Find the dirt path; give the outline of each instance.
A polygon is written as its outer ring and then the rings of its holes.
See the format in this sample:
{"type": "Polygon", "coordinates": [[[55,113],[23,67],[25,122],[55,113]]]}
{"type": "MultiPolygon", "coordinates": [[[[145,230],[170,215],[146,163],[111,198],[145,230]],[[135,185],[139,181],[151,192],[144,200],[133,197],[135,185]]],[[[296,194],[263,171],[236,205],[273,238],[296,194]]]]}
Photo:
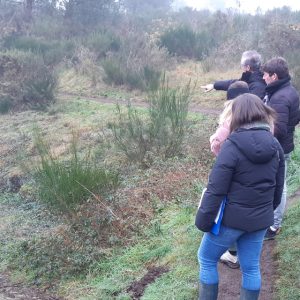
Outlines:
{"type": "MultiPolygon", "coordinates": [[[[127,105],[128,101],[127,99],[115,99],[106,97],[102,97],[86,96],[81,96],[81,97],[87,100],[99,102],[105,104],[120,104],[127,105]]],[[[201,107],[201,106],[194,103],[190,103],[189,107],[189,111],[199,113],[211,115],[215,116],[220,114],[221,110],[219,109],[207,108],[201,107]]],[[[132,106],[141,107],[146,107],[149,105],[144,100],[140,99],[133,99],[129,101],[131,102],[132,106]]],[[[71,99],[75,97],[78,97],[78,95],[69,93],[61,93],[58,98],[65,99],[71,99]]]]}
{"type": "MultiPolygon", "coordinates": [[[[270,240],[264,242],[261,260],[262,289],[260,295],[259,300],[275,300],[274,295],[275,290],[274,285],[276,279],[277,273],[277,268],[276,263],[273,252],[276,246],[276,240],[270,240]]],[[[238,300],[240,291],[239,289],[241,282],[241,275],[239,269],[231,269],[219,262],[220,285],[219,288],[219,295],[218,299],[223,300],[238,300]]],[[[298,190],[293,196],[288,198],[287,207],[291,206],[293,204],[300,199],[300,190],[298,190]]]]}

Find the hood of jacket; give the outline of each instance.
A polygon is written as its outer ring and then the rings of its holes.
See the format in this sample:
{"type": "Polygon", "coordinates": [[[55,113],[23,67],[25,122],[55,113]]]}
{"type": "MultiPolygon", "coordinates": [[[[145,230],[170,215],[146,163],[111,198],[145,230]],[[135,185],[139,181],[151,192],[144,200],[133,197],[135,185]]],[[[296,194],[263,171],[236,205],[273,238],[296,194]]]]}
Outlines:
{"type": "Polygon", "coordinates": [[[252,162],[257,164],[261,164],[265,163],[269,161],[277,154],[278,150],[278,145],[276,141],[270,131],[261,127],[256,127],[248,129],[240,128],[233,132],[228,138],[231,142],[235,144],[238,149],[252,162]]]}

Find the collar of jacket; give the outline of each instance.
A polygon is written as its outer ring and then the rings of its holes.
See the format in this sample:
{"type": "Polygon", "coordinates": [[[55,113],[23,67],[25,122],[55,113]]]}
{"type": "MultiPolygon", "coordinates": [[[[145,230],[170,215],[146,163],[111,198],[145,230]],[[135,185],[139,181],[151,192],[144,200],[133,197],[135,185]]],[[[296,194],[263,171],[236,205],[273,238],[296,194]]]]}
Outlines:
{"type": "Polygon", "coordinates": [[[281,79],[275,81],[266,86],[266,92],[269,96],[269,97],[273,94],[278,90],[285,86],[286,86],[290,84],[291,77],[289,75],[288,77],[281,79]]]}
{"type": "Polygon", "coordinates": [[[243,72],[241,77],[240,80],[245,82],[249,84],[253,82],[260,82],[264,84],[265,84],[265,81],[263,79],[263,73],[261,71],[257,70],[253,71],[254,72],[249,71],[243,72]]]}
{"type": "Polygon", "coordinates": [[[249,129],[259,130],[261,129],[265,130],[270,131],[270,125],[264,122],[253,122],[251,123],[243,124],[239,129],[243,130],[244,129],[248,130],[249,129]]]}

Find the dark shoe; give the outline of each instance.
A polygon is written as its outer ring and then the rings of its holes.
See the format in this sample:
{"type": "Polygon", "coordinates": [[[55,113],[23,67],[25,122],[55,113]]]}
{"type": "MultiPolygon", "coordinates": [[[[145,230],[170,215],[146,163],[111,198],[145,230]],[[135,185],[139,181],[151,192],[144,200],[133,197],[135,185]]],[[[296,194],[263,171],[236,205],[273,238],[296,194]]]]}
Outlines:
{"type": "Polygon", "coordinates": [[[218,296],[218,284],[208,284],[200,283],[199,288],[199,300],[217,300],[218,296]]]}
{"type": "Polygon", "coordinates": [[[249,290],[242,288],[241,287],[240,300],[256,300],[258,299],[260,290],[249,290]]]}
{"type": "Polygon", "coordinates": [[[228,251],[226,251],[220,258],[220,262],[221,262],[228,266],[229,268],[234,269],[238,269],[240,266],[237,255],[233,255],[228,251]]]}
{"type": "Polygon", "coordinates": [[[276,235],[278,234],[280,230],[279,228],[275,230],[271,229],[271,227],[269,227],[266,232],[265,237],[264,235],[264,240],[271,240],[275,239],[276,235]]]}

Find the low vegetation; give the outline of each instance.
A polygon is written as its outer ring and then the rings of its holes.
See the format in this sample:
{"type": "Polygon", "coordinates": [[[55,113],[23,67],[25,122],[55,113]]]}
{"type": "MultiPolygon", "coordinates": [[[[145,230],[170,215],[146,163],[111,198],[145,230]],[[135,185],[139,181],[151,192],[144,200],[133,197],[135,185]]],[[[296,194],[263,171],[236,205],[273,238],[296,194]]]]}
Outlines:
{"type": "MultiPolygon", "coordinates": [[[[196,11],[187,8],[173,11],[170,0],[135,1],[93,0],[68,0],[63,8],[48,0],[23,1],[0,1],[0,114],[1,121],[0,164],[0,270],[10,273],[16,278],[56,292],[68,299],[131,299],[138,296],[144,299],[193,299],[197,297],[197,271],[196,251],[202,235],[194,228],[193,221],[198,198],[207,181],[207,176],[214,159],[209,148],[209,137],[217,125],[217,114],[224,105],[225,92],[203,93],[200,86],[218,79],[236,78],[240,77],[239,61],[242,51],[256,48],[265,59],[279,55],[286,57],[289,63],[294,86],[300,88],[299,54],[300,32],[293,24],[300,23],[300,13],[286,8],[271,10],[264,14],[249,15],[232,10],[225,12],[196,11]],[[195,113],[193,104],[199,104],[207,113],[195,113]],[[118,105],[97,103],[98,98],[110,102],[118,99],[118,105]],[[156,272],[153,280],[142,284],[152,271],[156,272]],[[135,284],[143,287],[141,291],[135,290],[135,284]]],[[[276,286],[276,298],[295,300],[299,298],[299,254],[296,250],[299,243],[299,205],[295,204],[288,212],[283,233],[279,239],[277,254],[280,272],[276,286]]],[[[296,147],[289,164],[288,189],[290,196],[299,188],[300,130],[296,128],[296,147]]]]}

